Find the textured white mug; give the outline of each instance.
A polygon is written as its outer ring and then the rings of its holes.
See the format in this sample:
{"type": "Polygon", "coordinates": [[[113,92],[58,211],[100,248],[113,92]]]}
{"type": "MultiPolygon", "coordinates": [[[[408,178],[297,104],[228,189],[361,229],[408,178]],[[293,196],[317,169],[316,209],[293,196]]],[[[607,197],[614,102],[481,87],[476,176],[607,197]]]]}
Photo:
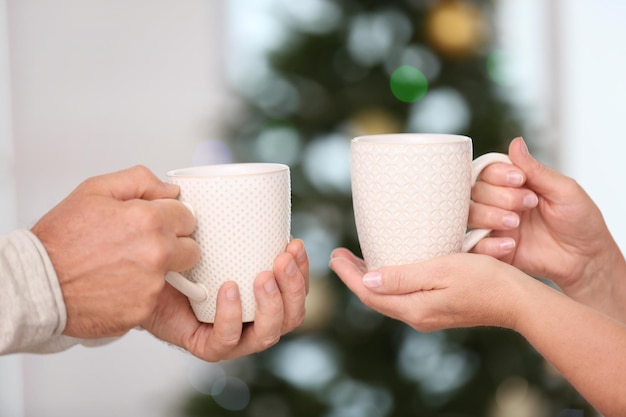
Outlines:
{"type": "Polygon", "coordinates": [[[409,264],[448,254],[468,251],[491,231],[487,229],[478,229],[467,232],[471,187],[476,181],[479,174],[487,165],[497,162],[512,163],[507,155],[496,153],[485,154],[472,162],[472,141],[468,136],[437,134],[415,134],[405,133],[362,136],[353,139],[351,145],[351,167],[353,204],[358,237],[364,260],[370,270],[389,265],[409,264]]]}
{"type": "Polygon", "coordinates": [[[236,281],[239,288],[244,323],[253,321],[256,308],[253,283],[258,273],[272,269],[275,258],[284,250],[290,239],[291,199],[290,172],[287,165],[267,163],[243,163],[193,167],[167,172],[168,181],[180,187],[179,200],[189,207],[197,218],[197,226],[192,236],[200,246],[201,258],[197,265],[181,274],[174,272],[167,273],[166,279],[169,283],[188,297],[192,308],[199,321],[210,323],[214,322],[216,310],[216,298],[219,287],[226,281],[236,281]]]}

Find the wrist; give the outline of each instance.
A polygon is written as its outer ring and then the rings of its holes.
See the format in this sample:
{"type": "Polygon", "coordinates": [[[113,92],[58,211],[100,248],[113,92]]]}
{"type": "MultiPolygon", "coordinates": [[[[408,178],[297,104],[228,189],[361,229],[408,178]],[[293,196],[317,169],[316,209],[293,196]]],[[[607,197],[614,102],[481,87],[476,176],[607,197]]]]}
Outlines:
{"type": "Polygon", "coordinates": [[[537,285],[543,285],[532,277],[512,266],[505,263],[500,263],[501,268],[498,272],[499,280],[504,285],[498,295],[499,304],[497,309],[501,314],[495,318],[494,325],[500,327],[507,328],[518,332],[529,312],[533,307],[533,300],[537,285]]]}
{"type": "Polygon", "coordinates": [[[546,316],[554,315],[558,304],[563,300],[570,300],[563,293],[543,282],[530,276],[526,275],[523,285],[518,289],[519,293],[514,302],[516,312],[515,316],[516,320],[510,328],[525,337],[526,339],[531,340],[535,331],[542,326],[542,322],[546,316]]]}
{"type": "Polygon", "coordinates": [[[609,315],[622,321],[626,321],[626,262],[620,250],[615,244],[605,250],[602,255],[592,258],[583,272],[581,277],[569,286],[561,288],[565,294],[577,301],[609,315]]]}

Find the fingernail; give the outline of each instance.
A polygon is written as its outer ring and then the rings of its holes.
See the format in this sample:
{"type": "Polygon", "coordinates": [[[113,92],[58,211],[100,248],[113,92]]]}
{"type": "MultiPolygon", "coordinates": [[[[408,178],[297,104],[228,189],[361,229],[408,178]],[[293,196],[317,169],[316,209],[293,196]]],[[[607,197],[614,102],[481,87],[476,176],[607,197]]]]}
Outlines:
{"type": "Polygon", "coordinates": [[[332,270],[334,271],[332,263],[333,263],[333,259],[331,258],[328,264],[328,267],[332,270]]]}
{"type": "Polygon", "coordinates": [[[191,204],[184,202],[181,203],[190,211],[194,218],[197,218],[195,211],[193,207],[191,204]]]}
{"type": "Polygon", "coordinates": [[[268,294],[272,294],[276,292],[277,288],[276,281],[275,283],[274,279],[271,279],[264,284],[264,288],[265,290],[268,294]]]}
{"type": "Polygon", "coordinates": [[[289,277],[291,277],[295,275],[297,270],[297,266],[295,262],[292,259],[288,264],[285,270],[285,271],[289,277]]]}
{"type": "Polygon", "coordinates": [[[297,253],[296,260],[299,262],[304,261],[306,257],[306,253],[304,249],[302,249],[297,253]]]}
{"type": "Polygon", "coordinates": [[[520,137],[522,146],[521,149],[521,151],[522,155],[527,156],[529,155],[529,151],[524,139],[522,138],[524,137],[520,137]]]}
{"type": "Polygon", "coordinates": [[[233,301],[237,301],[239,297],[239,293],[237,287],[233,287],[229,289],[228,289],[226,293],[226,296],[228,300],[233,301]]]}
{"type": "Polygon", "coordinates": [[[168,188],[172,190],[176,190],[179,191],[180,189],[181,188],[177,185],[169,182],[164,182],[163,181],[164,187],[168,188]]]}
{"type": "Polygon", "coordinates": [[[363,276],[362,281],[365,287],[372,288],[380,287],[382,284],[382,277],[381,273],[377,272],[369,272],[363,276]]]}
{"type": "Polygon", "coordinates": [[[519,224],[519,218],[517,215],[513,214],[507,214],[503,216],[502,221],[502,222],[505,227],[512,228],[516,228],[519,224]]]}
{"type": "Polygon", "coordinates": [[[507,183],[512,186],[518,186],[523,184],[524,178],[522,174],[516,171],[511,171],[507,173],[507,183]]]}
{"type": "Polygon", "coordinates": [[[500,248],[503,250],[504,250],[508,251],[516,247],[516,243],[514,239],[505,239],[507,240],[503,240],[500,244],[500,248]]]}
{"type": "Polygon", "coordinates": [[[523,202],[524,207],[527,208],[533,208],[537,206],[538,204],[538,197],[534,194],[530,194],[526,196],[525,195],[523,202]]]}

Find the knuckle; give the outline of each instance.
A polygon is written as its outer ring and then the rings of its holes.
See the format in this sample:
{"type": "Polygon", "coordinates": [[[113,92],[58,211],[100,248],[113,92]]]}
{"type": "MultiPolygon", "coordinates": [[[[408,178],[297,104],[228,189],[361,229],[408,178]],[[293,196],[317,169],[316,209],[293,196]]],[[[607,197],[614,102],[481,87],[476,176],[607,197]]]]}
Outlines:
{"type": "Polygon", "coordinates": [[[430,333],[437,330],[437,327],[426,323],[418,322],[420,321],[415,321],[411,326],[411,327],[419,332],[426,333],[430,333]]]}
{"type": "Polygon", "coordinates": [[[152,264],[158,268],[163,269],[170,265],[175,256],[173,247],[165,242],[159,244],[154,244],[150,252],[149,258],[152,264]]]}
{"type": "Polygon", "coordinates": [[[523,201],[525,193],[521,190],[509,189],[508,192],[502,194],[503,201],[502,208],[508,210],[514,210],[520,208],[518,207],[523,207],[523,201]]]}
{"type": "Polygon", "coordinates": [[[291,317],[286,318],[283,327],[285,333],[289,332],[299,327],[303,324],[305,320],[306,314],[304,308],[295,315],[291,317]]]}
{"type": "Polygon", "coordinates": [[[143,226],[137,228],[135,232],[138,235],[137,240],[142,247],[139,260],[143,260],[153,267],[157,268],[159,271],[168,266],[176,258],[176,247],[175,242],[164,233],[159,232],[156,227],[151,227],[143,226]]]}
{"type": "MultiPolygon", "coordinates": [[[[429,271],[429,276],[431,283],[428,287],[423,289],[429,289],[445,287],[449,277],[454,276],[458,274],[462,274],[464,275],[463,271],[455,270],[455,266],[449,265],[445,262],[431,264],[429,271]]],[[[450,256],[456,256],[455,254],[450,256]]]]}
{"type": "Polygon", "coordinates": [[[304,280],[300,280],[302,281],[298,283],[299,284],[287,289],[285,294],[283,294],[284,297],[295,300],[302,300],[302,303],[306,297],[306,285],[304,280]]]}
{"type": "Polygon", "coordinates": [[[160,231],[163,227],[163,215],[161,210],[156,206],[143,201],[130,201],[130,207],[128,215],[138,228],[147,231],[160,231]]]}
{"type": "Polygon", "coordinates": [[[406,276],[401,268],[395,268],[385,268],[384,273],[383,284],[390,292],[395,293],[400,293],[403,289],[406,276]]]}
{"type": "Polygon", "coordinates": [[[159,208],[149,204],[132,204],[127,214],[129,222],[145,246],[145,251],[150,262],[158,266],[166,266],[175,257],[175,243],[172,238],[176,235],[167,232],[163,214],[159,208]]]}
{"type": "Polygon", "coordinates": [[[189,260],[189,268],[190,268],[197,264],[200,260],[202,256],[200,246],[196,242],[192,240],[188,254],[189,260]]]}
{"type": "Polygon", "coordinates": [[[237,335],[227,336],[217,336],[215,344],[215,351],[220,353],[222,357],[226,355],[226,353],[232,351],[239,344],[240,340],[240,336],[238,333],[237,335]]]}
{"type": "Polygon", "coordinates": [[[369,291],[365,292],[360,292],[357,296],[357,297],[361,303],[368,307],[373,308],[374,306],[374,302],[372,298],[372,296],[369,291]]]}
{"type": "Polygon", "coordinates": [[[221,346],[226,350],[230,350],[238,345],[240,338],[238,334],[237,336],[226,338],[222,338],[220,342],[221,346]]]}
{"type": "Polygon", "coordinates": [[[471,198],[473,201],[480,202],[483,194],[484,188],[484,183],[481,181],[479,181],[473,185],[471,189],[471,198]]]}
{"type": "MultiPolygon", "coordinates": [[[[488,211],[485,216],[486,226],[494,229],[502,227],[503,217],[506,214],[510,211],[503,211],[499,209],[494,209],[488,211]]],[[[512,214],[516,214],[514,211],[512,214]]]]}
{"type": "Polygon", "coordinates": [[[139,178],[151,179],[153,177],[153,173],[146,166],[139,164],[128,169],[131,173],[139,178]]]}
{"type": "Polygon", "coordinates": [[[279,342],[280,338],[280,335],[273,335],[275,336],[271,336],[263,338],[258,341],[258,346],[261,350],[265,350],[275,345],[279,342]]]}
{"type": "Polygon", "coordinates": [[[102,176],[95,176],[87,178],[81,182],[77,188],[77,191],[83,191],[92,189],[98,185],[101,181],[102,176]]]}
{"type": "Polygon", "coordinates": [[[569,177],[565,177],[564,183],[561,188],[563,193],[568,195],[577,194],[583,192],[584,192],[582,186],[574,179],[569,177]]]}

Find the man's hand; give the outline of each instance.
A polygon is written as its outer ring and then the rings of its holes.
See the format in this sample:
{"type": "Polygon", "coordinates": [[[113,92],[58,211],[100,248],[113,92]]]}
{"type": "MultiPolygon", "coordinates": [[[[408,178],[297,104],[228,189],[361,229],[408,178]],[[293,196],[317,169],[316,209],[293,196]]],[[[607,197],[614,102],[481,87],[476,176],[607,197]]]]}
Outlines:
{"type": "Polygon", "coordinates": [[[242,325],[242,312],[237,285],[233,282],[224,283],[218,293],[216,318],[214,324],[200,323],[194,315],[186,297],[168,284],[164,287],[153,314],[141,325],[161,340],[180,346],[200,358],[209,361],[216,361],[233,358],[266,349],[278,342],[280,336],[298,327],[304,320],[305,300],[309,285],[309,261],[302,241],[297,239],[289,243],[285,251],[276,258],[273,271],[262,272],[256,278],[254,287],[257,304],[254,323],[247,325],[242,325]]]}
{"type": "Polygon", "coordinates": [[[41,219],[31,230],[45,247],[56,271],[67,309],[67,323],[64,334],[82,338],[109,337],[123,334],[150,316],[165,285],[164,277],[167,272],[189,269],[198,261],[200,254],[198,245],[189,237],[195,227],[195,219],[186,207],[177,201],[179,187],[162,182],[146,168],[139,166],[118,172],[88,179],[41,219]]]}

